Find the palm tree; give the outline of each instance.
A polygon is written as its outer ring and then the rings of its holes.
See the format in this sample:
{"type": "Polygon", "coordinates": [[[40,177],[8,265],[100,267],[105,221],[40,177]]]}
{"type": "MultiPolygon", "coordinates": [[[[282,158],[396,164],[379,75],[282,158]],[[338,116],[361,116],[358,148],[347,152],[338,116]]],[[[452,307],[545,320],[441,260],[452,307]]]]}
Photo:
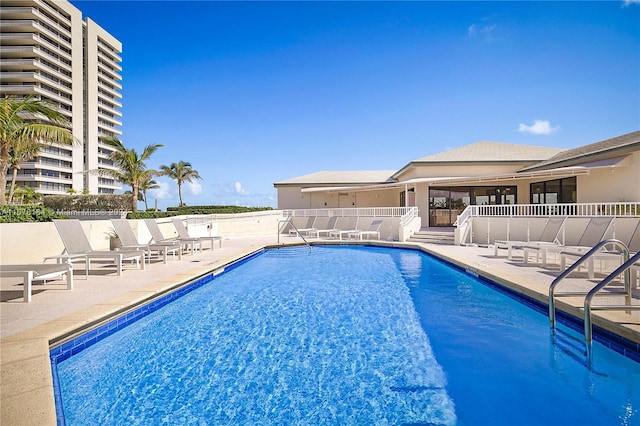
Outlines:
{"type": "Polygon", "coordinates": [[[119,170],[101,169],[97,171],[101,175],[108,175],[120,182],[131,186],[132,190],[132,211],[137,211],[138,195],[141,185],[146,181],[151,180],[152,177],[159,174],[156,170],[147,169],[145,162],[156,150],[165,145],[159,144],[153,144],[147,145],[139,156],[135,149],[127,149],[118,138],[103,138],[102,141],[114,149],[109,158],[119,170]]]}
{"type": "Polygon", "coordinates": [[[35,191],[36,190],[26,185],[22,187],[15,189],[15,198],[20,198],[22,204],[33,204],[39,202],[43,195],[35,191]]]}
{"type": "Polygon", "coordinates": [[[160,166],[160,175],[169,177],[177,181],[179,196],[180,206],[184,205],[182,198],[181,189],[183,182],[193,182],[194,179],[202,179],[197,170],[194,170],[189,162],[180,161],[179,163],[172,163],[168,166],[164,165],[160,166]]]}
{"type": "Polygon", "coordinates": [[[142,201],[144,201],[145,205],[145,211],[148,210],[147,196],[146,191],[147,193],[147,190],[160,188],[160,187],[155,180],[151,179],[148,179],[141,183],[139,190],[142,194],[142,201]]]}
{"type": "Polygon", "coordinates": [[[73,143],[74,138],[70,130],[70,125],[65,116],[50,103],[30,97],[22,98],[10,97],[6,96],[0,100],[0,205],[6,204],[5,194],[6,190],[6,175],[11,163],[11,152],[19,146],[34,145],[42,147],[46,144],[55,142],[69,144],[73,143]]]}
{"type": "Polygon", "coordinates": [[[10,153],[9,167],[12,171],[12,175],[9,193],[8,196],[8,203],[12,203],[14,196],[18,171],[20,168],[21,163],[31,160],[37,156],[42,147],[41,143],[28,143],[23,141],[19,141],[10,149],[10,153]]]}

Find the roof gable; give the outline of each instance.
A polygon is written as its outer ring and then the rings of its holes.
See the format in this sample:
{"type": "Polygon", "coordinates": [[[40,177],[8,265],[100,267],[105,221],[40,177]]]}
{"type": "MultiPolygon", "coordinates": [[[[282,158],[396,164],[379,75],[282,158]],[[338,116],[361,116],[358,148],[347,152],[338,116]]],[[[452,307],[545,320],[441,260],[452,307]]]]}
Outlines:
{"type": "Polygon", "coordinates": [[[274,186],[285,185],[315,185],[319,184],[326,185],[349,184],[376,184],[392,182],[391,176],[396,171],[392,170],[366,170],[364,171],[322,171],[284,180],[274,183],[274,186]]]}
{"type": "Polygon", "coordinates": [[[470,162],[533,162],[545,160],[565,150],[563,149],[546,147],[482,141],[440,153],[420,158],[412,162],[415,163],[434,163],[451,162],[455,163],[470,162]]]}
{"type": "Polygon", "coordinates": [[[582,162],[598,159],[601,157],[609,157],[622,155],[629,152],[640,149],[640,131],[636,131],[631,133],[608,139],[561,152],[548,159],[522,169],[522,171],[537,170],[562,166],[568,166],[578,164],[582,162]]]}

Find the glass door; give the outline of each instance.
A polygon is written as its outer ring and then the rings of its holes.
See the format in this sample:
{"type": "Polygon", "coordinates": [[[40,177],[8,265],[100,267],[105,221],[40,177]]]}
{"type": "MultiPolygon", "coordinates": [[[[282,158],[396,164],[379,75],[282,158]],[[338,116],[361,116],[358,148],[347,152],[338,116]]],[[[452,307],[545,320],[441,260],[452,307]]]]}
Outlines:
{"type": "Polygon", "coordinates": [[[450,191],[447,189],[429,189],[429,227],[442,226],[451,226],[450,213],[450,191]]]}
{"type": "Polygon", "coordinates": [[[470,188],[466,187],[453,187],[449,188],[433,188],[429,190],[429,227],[451,227],[458,217],[471,202],[471,195],[470,188]]]}

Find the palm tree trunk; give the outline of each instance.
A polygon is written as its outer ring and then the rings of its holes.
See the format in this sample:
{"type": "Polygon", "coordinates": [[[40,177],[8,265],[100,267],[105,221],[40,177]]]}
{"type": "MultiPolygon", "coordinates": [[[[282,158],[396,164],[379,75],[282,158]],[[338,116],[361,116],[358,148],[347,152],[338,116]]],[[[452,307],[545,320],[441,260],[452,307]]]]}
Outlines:
{"type": "MultiPolygon", "coordinates": [[[[4,154],[5,150],[2,146],[2,152],[0,155],[1,159],[0,160],[0,205],[6,205],[7,201],[5,197],[7,179],[6,178],[6,174],[8,170],[9,165],[8,160],[4,160],[4,154]]],[[[8,159],[8,153],[7,156],[8,159]]]]}
{"type": "Polygon", "coordinates": [[[182,207],[183,205],[182,197],[181,192],[181,184],[182,183],[178,182],[179,199],[179,207],[182,207]]]}
{"type": "Polygon", "coordinates": [[[18,167],[12,167],[12,177],[9,194],[8,197],[8,204],[12,203],[15,189],[15,186],[17,178],[18,167]]]}
{"type": "Polygon", "coordinates": [[[145,211],[149,210],[148,209],[148,207],[146,191],[142,191],[145,205],[145,211]]]}
{"type": "Polygon", "coordinates": [[[133,212],[137,212],[138,196],[138,186],[132,186],[132,210],[133,212]]]}

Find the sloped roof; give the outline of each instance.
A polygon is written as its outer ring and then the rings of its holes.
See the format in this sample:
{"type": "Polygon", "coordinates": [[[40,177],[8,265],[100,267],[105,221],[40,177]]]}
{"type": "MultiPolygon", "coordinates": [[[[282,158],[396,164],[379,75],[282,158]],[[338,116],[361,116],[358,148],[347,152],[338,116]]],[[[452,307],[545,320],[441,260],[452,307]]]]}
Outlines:
{"type": "Polygon", "coordinates": [[[280,181],[274,183],[274,186],[289,185],[337,185],[348,184],[352,185],[363,184],[376,184],[392,182],[391,176],[396,170],[367,170],[363,171],[322,171],[280,181]]]}
{"type": "Polygon", "coordinates": [[[451,162],[455,163],[466,162],[530,162],[546,160],[555,155],[565,150],[563,149],[538,146],[523,145],[506,143],[482,141],[440,153],[420,158],[411,162],[413,163],[434,163],[451,162]]]}
{"type": "Polygon", "coordinates": [[[622,155],[632,151],[640,149],[640,131],[634,132],[576,148],[563,151],[545,160],[522,169],[521,171],[543,170],[563,166],[567,166],[579,164],[583,162],[596,160],[602,157],[608,157],[618,155],[622,155]]]}

